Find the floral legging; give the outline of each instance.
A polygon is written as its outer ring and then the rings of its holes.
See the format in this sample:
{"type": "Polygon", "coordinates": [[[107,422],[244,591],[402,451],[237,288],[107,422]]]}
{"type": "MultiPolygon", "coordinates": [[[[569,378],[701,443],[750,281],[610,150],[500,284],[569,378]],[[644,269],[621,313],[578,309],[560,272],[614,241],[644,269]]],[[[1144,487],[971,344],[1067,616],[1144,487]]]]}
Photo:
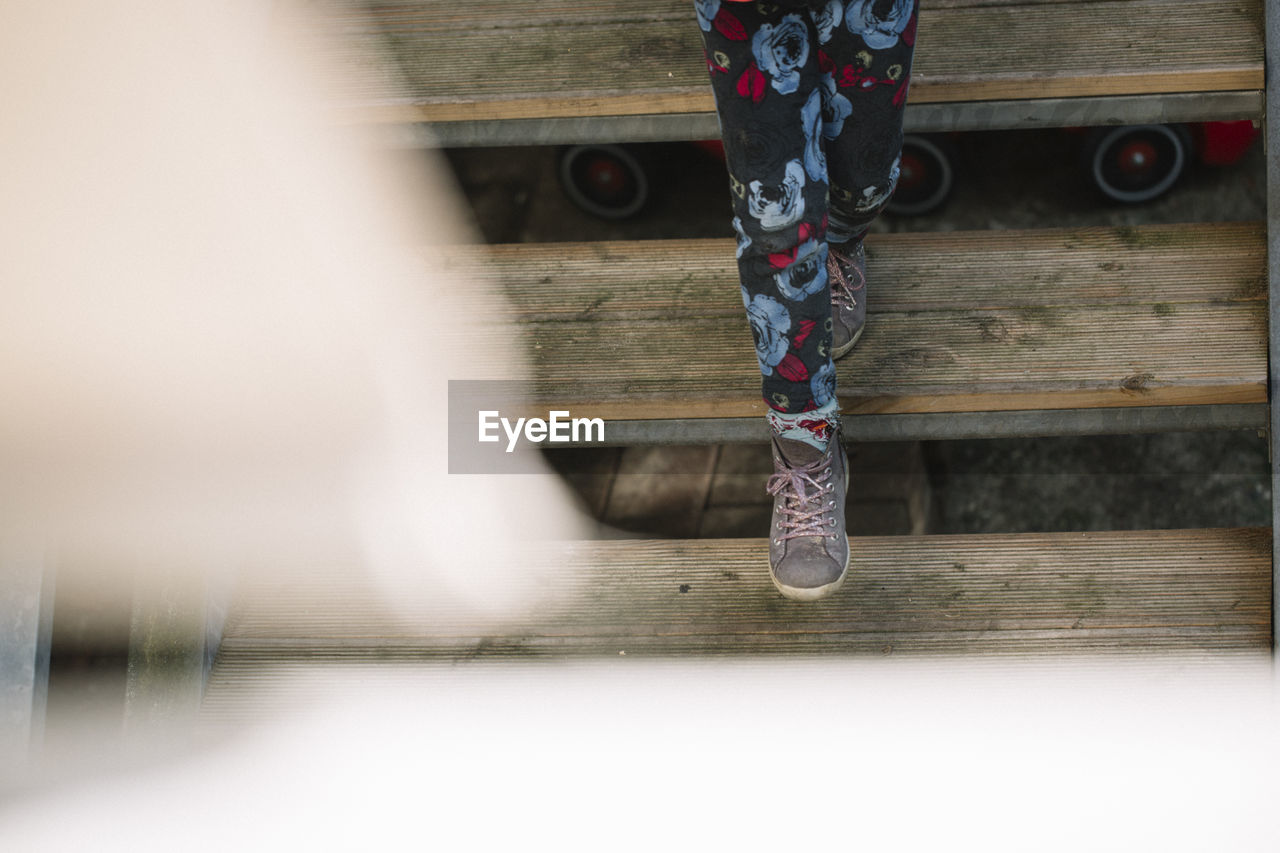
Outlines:
{"type": "Polygon", "coordinates": [[[828,246],[859,238],[890,198],[898,177],[902,127],[915,37],[918,0],[795,0],[777,3],[695,0],[725,148],[738,240],[737,257],[743,298],[755,341],[766,403],[777,412],[798,413],[826,406],[835,400],[835,370],[831,355],[831,298],[826,269],[828,246]]]}

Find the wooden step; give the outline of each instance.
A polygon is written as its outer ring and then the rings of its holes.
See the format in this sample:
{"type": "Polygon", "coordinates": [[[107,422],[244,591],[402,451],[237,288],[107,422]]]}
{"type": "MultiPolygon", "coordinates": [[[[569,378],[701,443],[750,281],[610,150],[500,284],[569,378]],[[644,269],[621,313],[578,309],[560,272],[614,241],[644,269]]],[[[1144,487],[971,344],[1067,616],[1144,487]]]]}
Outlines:
{"type": "Polygon", "coordinates": [[[804,605],[782,599],[767,578],[767,540],[634,540],[569,544],[530,551],[528,570],[542,573],[546,591],[527,614],[500,622],[462,617],[457,610],[436,607],[416,612],[399,596],[395,613],[366,579],[344,567],[309,567],[305,574],[245,585],[206,687],[201,717],[212,728],[267,717],[326,694],[338,680],[436,689],[462,665],[518,665],[583,660],[785,660],[801,666],[823,659],[945,658],[985,667],[1138,662],[1141,666],[1203,664],[1202,673],[1265,663],[1271,644],[1271,534],[1260,529],[855,538],[849,579],[835,597],[804,605]]]}
{"type": "MultiPolygon", "coordinates": [[[[870,292],[868,329],[854,352],[838,363],[840,398],[845,413],[949,413],[1252,404],[1266,402],[1265,228],[1259,223],[955,233],[873,235],[868,241],[870,292]]],[[[502,246],[456,250],[455,264],[486,256],[504,283],[528,336],[538,378],[537,396],[545,405],[608,420],[755,418],[764,413],[751,335],[744,317],[730,240],[502,246]]]]}
{"type": "MultiPolygon", "coordinates": [[[[691,0],[601,5],[578,0],[455,3],[439,0],[377,3],[366,17],[351,0],[332,0],[316,5],[348,40],[337,59],[349,69],[340,99],[350,120],[382,122],[507,122],[664,115],[710,115],[713,103],[691,0]],[[384,38],[391,58],[369,59],[384,38]]],[[[1248,118],[1260,108],[1263,83],[1263,17],[1261,0],[1079,0],[1070,3],[1035,0],[930,0],[921,12],[910,102],[918,107],[959,103],[1007,104],[1011,101],[1061,100],[1062,124],[1127,120],[1103,111],[1081,113],[1079,99],[1113,100],[1141,110],[1142,98],[1198,96],[1206,117],[1226,117],[1215,112],[1226,97],[1250,92],[1248,118]]],[[[1054,123],[1052,113],[1035,120],[1054,123]]]]}
{"type": "Polygon", "coordinates": [[[780,597],[767,577],[767,540],[623,540],[530,547],[529,569],[541,578],[542,590],[527,613],[489,624],[449,610],[392,613],[365,578],[336,567],[311,567],[304,578],[279,578],[247,586],[229,622],[209,689],[215,693],[226,684],[223,674],[232,660],[377,658],[442,659],[600,655],[801,654],[899,655],[938,654],[1050,655],[1108,652],[1265,652],[1270,641],[1270,533],[1264,529],[1201,530],[854,538],[850,576],[839,594],[817,603],[799,604],[780,597]]]}

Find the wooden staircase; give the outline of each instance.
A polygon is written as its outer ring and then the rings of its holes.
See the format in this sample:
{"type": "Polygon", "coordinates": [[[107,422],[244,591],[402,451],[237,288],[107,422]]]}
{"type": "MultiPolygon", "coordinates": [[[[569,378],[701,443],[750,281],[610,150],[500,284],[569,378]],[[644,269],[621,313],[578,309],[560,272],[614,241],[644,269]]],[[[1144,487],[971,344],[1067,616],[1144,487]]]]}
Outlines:
{"type": "MultiPolygon", "coordinates": [[[[869,277],[877,284],[867,329],[854,357],[838,361],[841,407],[848,415],[1065,410],[1120,407],[1266,403],[1264,232],[1257,224],[1218,224],[1057,230],[875,235],[868,240],[869,277]]],[[[670,240],[653,242],[494,247],[488,253],[530,333],[540,393],[546,400],[616,421],[638,422],[675,418],[696,394],[704,417],[759,421],[765,413],[748,329],[735,321],[742,312],[740,294],[724,283],[736,281],[732,240],[670,240]]],[[[861,419],[853,418],[847,431],[861,438],[861,419]]]]}
{"type": "MultiPolygon", "coordinates": [[[[376,64],[353,64],[339,108],[348,120],[431,124],[431,133],[446,145],[718,138],[718,132],[698,32],[689,26],[690,2],[675,0],[601,6],[570,0],[471,3],[465,7],[439,2],[378,2],[368,9],[346,0],[320,2],[358,53],[361,40],[389,46],[400,65],[393,73],[376,64]]],[[[1224,4],[1207,0],[935,0],[922,8],[907,120],[910,131],[1261,117],[1263,95],[1263,14],[1260,0],[1224,4]]]]}
{"type": "MultiPolygon", "coordinates": [[[[1048,655],[1090,653],[1267,654],[1272,645],[1272,532],[1265,529],[863,538],[854,542],[850,582],[835,598],[811,606],[786,602],[768,584],[764,540],[587,542],[542,558],[563,581],[561,594],[526,618],[499,627],[392,619],[347,574],[319,575],[317,583],[250,590],[228,621],[204,701],[212,710],[243,707],[266,667],[300,669],[331,660],[429,661],[588,655],[885,654],[1048,655]]],[[[1269,227],[1268,223],[871,236],[868,243],[873,312],[863,342],[838,368],[848,436],[871,440],[1268,427],[1268,402],[1269,227]]],[[[430,138],[451,145],[690,139],[717,136],[706,74],[689,0],[602,6],[577,0],[456,3],[408,1],[375,3],[369,15],[348,15],[344,3],[319,3],[355,42],[386,38],[400,66],[395,71],[356,60],[338,110],[346,120],[387,123],[407,145],[430,138]]],[[[1264,113],[1264,4],[1259,0],[925,0],[907,121],[910,130],[938,130],[1262,118],[1264,113]]],[[[738,294],[731,240],[459,247],[457,261],[479,252],[496,268],[532,341],[540,398],[549,405],[606,418],[611,443],[756,441],[764,438],[759,380],[738,294]],[[685,415],[694,398],[702,400],[697,419],[685,415]]]]}

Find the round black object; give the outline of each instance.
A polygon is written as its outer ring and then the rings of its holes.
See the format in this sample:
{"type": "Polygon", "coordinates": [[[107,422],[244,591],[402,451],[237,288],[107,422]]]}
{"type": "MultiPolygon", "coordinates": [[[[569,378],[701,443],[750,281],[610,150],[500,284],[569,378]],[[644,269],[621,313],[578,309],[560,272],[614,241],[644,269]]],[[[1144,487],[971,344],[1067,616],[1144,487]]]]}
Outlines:
{"type": "Polygon", "coordinates": [[[634,215],[642,209],[649,197],[649,181],[644,167],[636,156],[623,146],[609,144],[572,146],[563,150],[560,155],[559,176],[563,189],[572,202],[586,212],[606,219],[623,219],[634,215]]]}
{"type": "Polygon", "coordinates": [[[950,155],[945,144],[924,136],[908,134],[904,137],[896,189],[886,209],[889,213],[897,215],[923,215],[941,207],[949,196],[953,186],[953,172],[950,155]]]}
{"type": "Polygon", "coordinates": [[[1190,151],[1190,137],[1184,127],[1164,125],[1142,125],[1098,129],[1092,134],[1086,152],[1091,178],[1099,190],[1109,198],[1126,203],[1144,202],[1156,198],[1170,189],[1186,168],[1190,151]]]}

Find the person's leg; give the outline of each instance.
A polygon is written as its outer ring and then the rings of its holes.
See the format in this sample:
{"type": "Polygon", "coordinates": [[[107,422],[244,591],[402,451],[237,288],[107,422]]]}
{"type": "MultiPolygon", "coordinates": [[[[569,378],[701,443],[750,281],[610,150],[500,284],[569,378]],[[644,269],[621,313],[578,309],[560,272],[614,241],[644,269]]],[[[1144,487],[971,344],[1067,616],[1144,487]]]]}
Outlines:
{"type": "MultiPolygon", "coordinates": [[[[793,417],[818,410],[834,412],[834,367],[830,358],[830,297],[826,273],[827,165],[823,150],[816,34],[806,6],[697,0],[697,7],[724,143],[738,244],[737,256],[742,295],[753,333],[762,376],[763,397],[773,415],[793,417]]],[[[821,448],[826,439],[816,427],[809,437],[821,448]]]]}
{"type": "Polygon", "coordinates": [[[824,124],[830,180],[829,255],[828,268],[832,286],[834,322],[833,351],[836,358],[851,349],[863,329],[866,307],[866,280],[862,236],[889,201],[897,181],[903,136],[902,123],[909,85],[918,13],[918,0],[831,0],[813,15],[817,32],[824,124]]]}
{"type": "Polygon", "coordinates": [[[783,595],[804,600],[826,596],[842,583],[848,566],[848,544],[844,532],[845,456],[840,444],[834,365],[831,358],[831,298],[827,269],[827,164],[824,150],[817,35],[807,4],[781,5],[696,0],[696,6],[718,110],[730,178],[741,290],[754,338],[773,443],[775,472],[768,489],[775,498],[770,553],[771,576],[783,595]]]}

